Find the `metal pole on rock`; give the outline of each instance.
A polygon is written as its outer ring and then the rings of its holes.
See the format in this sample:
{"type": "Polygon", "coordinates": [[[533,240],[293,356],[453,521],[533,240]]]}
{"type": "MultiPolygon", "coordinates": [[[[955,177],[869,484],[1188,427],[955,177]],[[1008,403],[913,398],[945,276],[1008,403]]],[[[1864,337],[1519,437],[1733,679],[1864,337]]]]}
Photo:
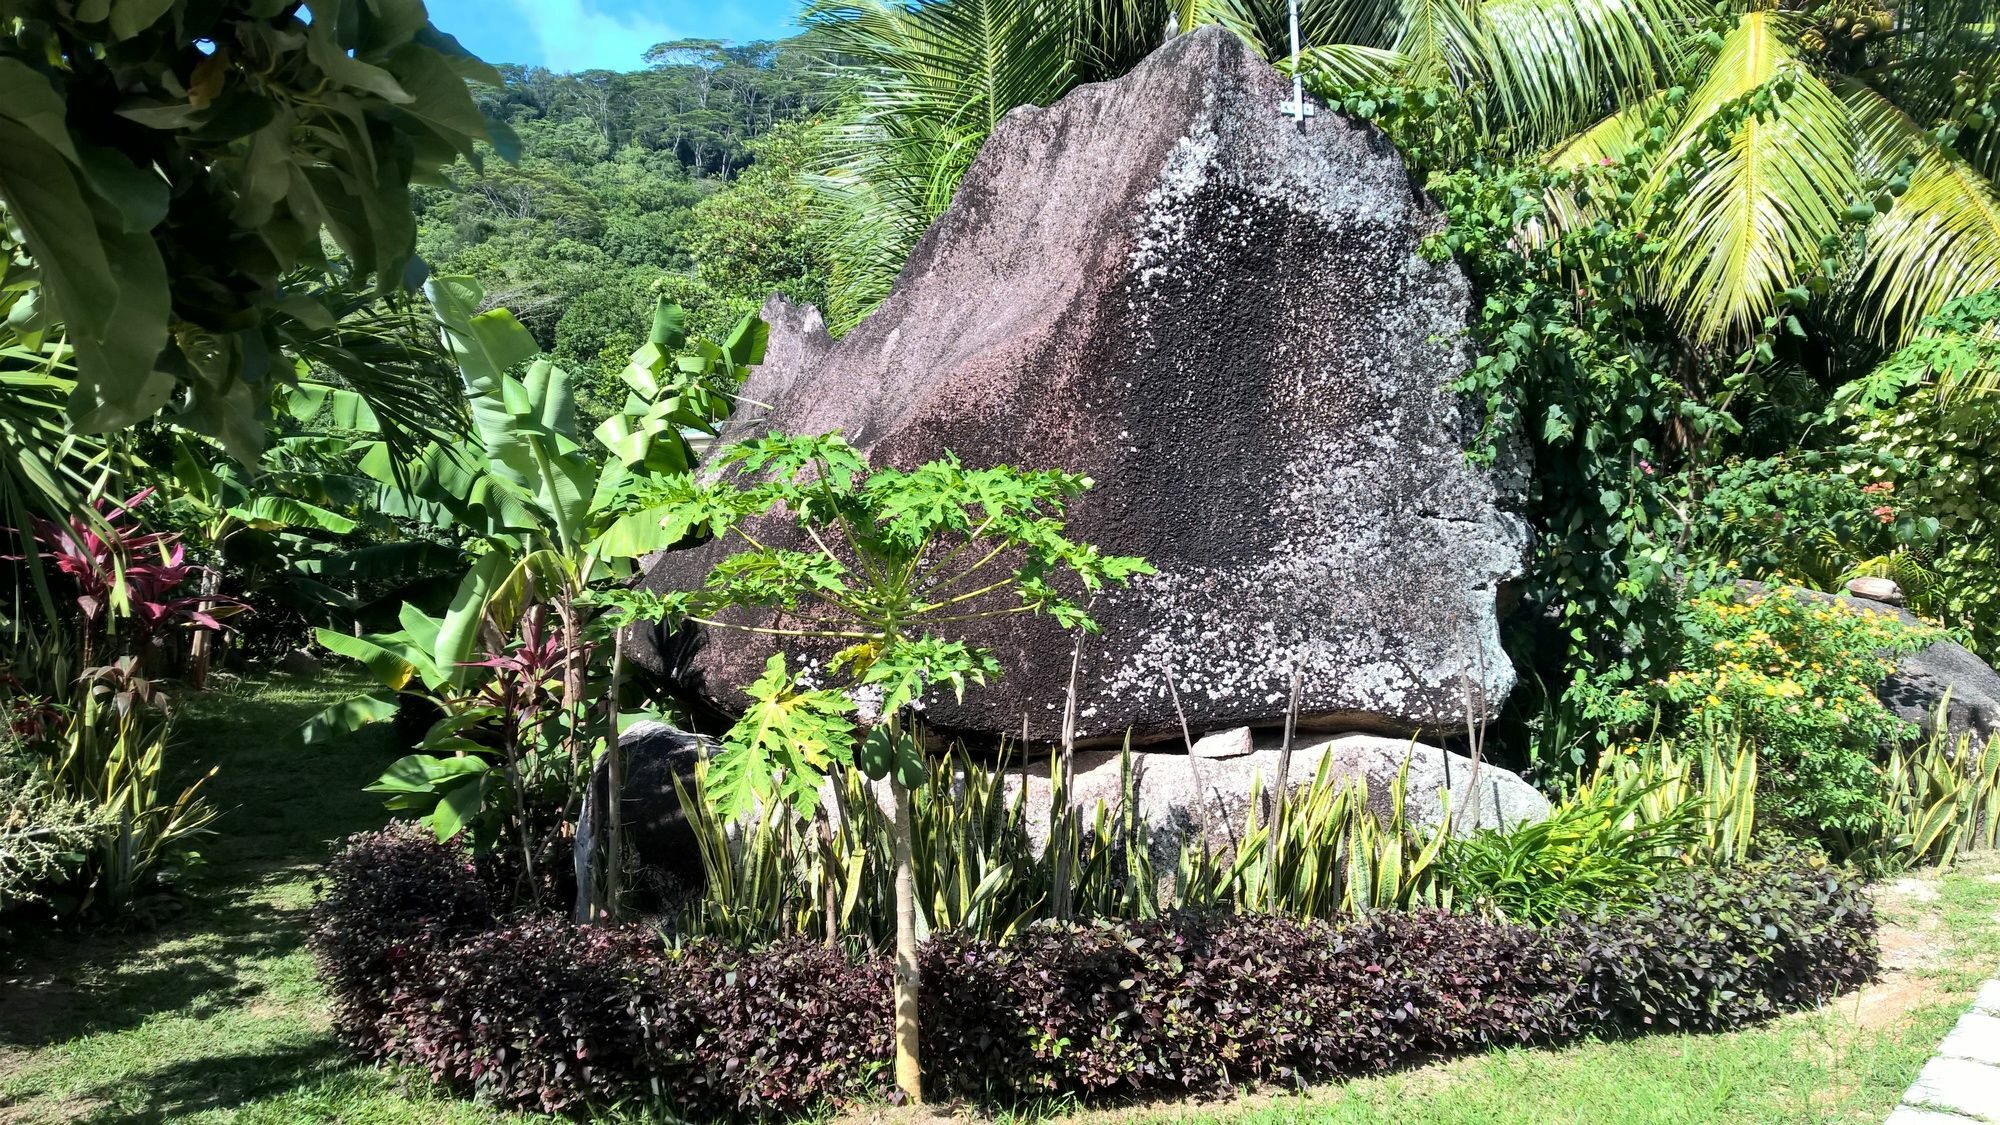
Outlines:
{"type": "Polygon", "coordinates": [[[1291,50],[1291,62],[1293,91],[1290,103],[1283,110],[1297,121],[1302,122],[1306,117],[1313,116],[1313,109],[1304,100],[1303,82],[1300,70],[1301,44],[1298,0],[1288,0],[1288,10],[1291,50]]]}

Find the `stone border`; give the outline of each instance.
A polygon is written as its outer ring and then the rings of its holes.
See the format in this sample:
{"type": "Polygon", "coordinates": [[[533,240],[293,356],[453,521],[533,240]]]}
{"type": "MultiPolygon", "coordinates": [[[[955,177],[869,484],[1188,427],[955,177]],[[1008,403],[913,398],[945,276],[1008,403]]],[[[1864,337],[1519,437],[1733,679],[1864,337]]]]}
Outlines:
{"type": "Polygon", "coordinates": [[[2000,979],[1985,982],[1970,1008],[1949,1033],[1903,1097],[1901,1105],[1891,1113],[1885,1125],[1968,1125],[1973,1122],[2000,1123],[2000,979]]]}

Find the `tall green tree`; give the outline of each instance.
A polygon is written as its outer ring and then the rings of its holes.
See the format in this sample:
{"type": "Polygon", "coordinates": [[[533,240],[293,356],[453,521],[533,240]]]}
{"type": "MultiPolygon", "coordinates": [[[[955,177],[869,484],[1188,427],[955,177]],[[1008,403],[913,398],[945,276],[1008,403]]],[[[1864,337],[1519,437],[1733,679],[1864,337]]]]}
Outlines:
{"type": "MultiPolygon", "coordinates": [[[[310,278],[336,272],[387,294],[405,289],[412,278],[414,228],[407,185],[486,141],[508,149],[508,133],[487,124],[466,86],[499,78],[431,24],[420,0],[342,4],[236,0],[221,3],[16,0],[0,16],[0,200],[39,268],[48,314],[63,323],[76,368],[67,410],[77,431],[103,432],[133,425],[172,404],[179,424],[215,437],[241,459],[252,460],[267,431],[272,387],[291,378],[290,341],[332,322],[310,278]],[[328,260],[321,232],[338,248],[338,265],[328,260]]],[[[361,393],[409,394],[411,386],[374,387],[365,368],[346,376],[361,393]]]]}

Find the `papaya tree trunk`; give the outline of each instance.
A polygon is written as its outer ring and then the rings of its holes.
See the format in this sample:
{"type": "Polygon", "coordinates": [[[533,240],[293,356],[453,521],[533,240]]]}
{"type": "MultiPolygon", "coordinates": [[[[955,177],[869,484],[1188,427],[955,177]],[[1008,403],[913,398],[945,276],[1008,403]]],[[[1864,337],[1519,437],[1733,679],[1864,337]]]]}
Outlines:
{"type": "Polygon", "coordinates": [[[622,628],[615,633],[607,704],[608,710],[606,737],[608,796],[606,814],[607,836],[605,843],[604,908],[607,920],[616,923],[621,913],[623,858],[623,826],[622,819],[624,762],[619,727],[620,696],[624,669],[624,634],[622,628]]]}
{"type": "Polygon", "coordinates": [[[914,885],[912,805],[910,791],[891,774],[890,783],[893,801],[894,895],[896,918],[896,947],[894,965],[894,1031],[896,1084],[912,1105],[922,1103],[919,1046],[919,973],[917,955],[915,889],[914,885]]]}

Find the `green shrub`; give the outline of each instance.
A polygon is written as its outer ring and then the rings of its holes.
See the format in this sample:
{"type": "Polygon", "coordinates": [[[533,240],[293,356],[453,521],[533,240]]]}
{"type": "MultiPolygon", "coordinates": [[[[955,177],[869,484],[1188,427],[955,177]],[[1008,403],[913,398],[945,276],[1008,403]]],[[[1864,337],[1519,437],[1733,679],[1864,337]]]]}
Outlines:
{"type": "Polygon", "coordinates": [[[57,794],[31,762],[0,747],[0,913],[30,903],[47,900],[51,885],[68,881],[77,874],[81,855],[92,852],[116,830],[105,807],[57,794]]]}
{"type": "Polygon", "coordinates": [[[1442,865],[1460,901],[1485,904],[1511,920],[1546,924],[1563,916],[1600,910],[1615,913],[1642,902],[1665,871],[1686,866],[1681,856],[1699,840],[1695,806],[1689,801],[1663,809],[1648,806],[1659,784],[1633,784],[1602,776],[1580,787],[1575,796],[1555,806],[1548,817],[1504,832],[1482,830],[1450,842],[1442,865]]]}
{"type": "Polygon", "coordinates": [[[1893,870],[1925,863],[1951,864],[1960,852],[2000,847],[2000,735],[1979,744],[1969,733],[1955,738],[1945,731],[1940,715],[1938,724],[1920,745],[1894,747],[1883,770],[1887,810],[1880,831],[1868,840],[1848,841],[1849,860],[1877,870],[1893,870]]]}
{"type": "Polygon", "coordinates": [[[139,673],[137,658],[126,656],[112,664],[87,670],[78,682],[73,703],[49,739],[34,748],[44,757],[43,775],[59,798],[97,808],[108,828],[84,854],[77,881],[82,890],[79,909],[101,907],[115,913],[127,907],[185,854],[193,840],[211,834],[210,824],[221,814],[199,792],[214,770],[176,792],[165,783],[172,720],[158,685],[139,673]]]}
{"type": "Polygon", "coordinates": [[[1900,474],[1905,463],[1880,453],[1879,443],[1826,450],[1793,450],[1779,456],[1755,460],[1733,459],[1703,476],[1690,476],[1685,504],[1700,514],[1690,522],[1689,557],[1719,564],[1727,572],[1752,579],[1791,582],[1821,591],[1840,593],[1848,579],[1866,574],[1896,575],[1915,600],[1924,590],[1916,555],[1927,551],[1938,535],[1939,522],[1895,501],[1893,485],[1872,478],[1900,474]]]}
{"type": "Polygon", "coordinates": [[[1183,846],[1178,867],[1177,906],[1205,910],[1257,911],[1304,918],[1332,918],[1378,910],[1451,906],[1451,883],[1441,876],[1441,859],[1451,832],[1448,824],[1418,825],[1406,816],[1407,763],[1390,784],[1386,817],[1374,811],[1366,779],[1331,776],[1331,757],[1322,759],[1314,781],[1277,801],[1268,822],[1260,822],[1260,794],[1253,790],[1246,817],[1230,852],[1218,853],[1198,836],[1183,846]]]}
{"type": "Polygon", "coordinates": [[[1935,630],[1904,627],[1892,612],[1865,610],[1780,587],[1731,597],[1726,590],[1690,600],[1682,614],[1683,639],[1675,671],[1646,687],[1615,693],[1604,702],[1600,714],[1618,729],[1636,733],[1653,721],[1667,737],[1695,741],[1719,730],[1733,731],[1758,751],[1771,817],[1812,833],[1868,834],[1879,827],[1884,814],[1882,785],[1876,763],[1881,745],[1913,737],[1917,728],[1893,715],[1874,693],[1894,664],[1887,656],[1919,649],[1939,639],[1935,630]]]}
{"type": "Polygon", "coordinates": [[[1973,648],[1990,656],[2000,644],[2000,532],[1994,517],[2000,510],[2000,393],[2000,341],[1992,330],[2000,315],[2000,288],[1955,299],[1922,322],[1914,339],[1867,375],[1848,384],[1839,394],[1850,410],[1855,440],[1892,458],[1899,471],[1881,463],[1866,468],[1876,488],[1889,492],[1898,516],[1907,510],[1936,523],[1941,530],[1933,550],[1921,552],[1918,587],[1910,590],[1913,607],[1965,635],[1973,648]]]}
{"type": "Polygon", "coordinates": [[[1684,810],[1694,837],[1687,851],[1689,859],[1723,866],[1750,858],[1757,831],[1757,792],[1759,777],[1756,752],[1737,733],[1710,730],[1690,745],[1657,739],[1607,759],[1599,765],[1626,786],[1643,790],[1639,811],[1647,820],[1662,820],[1684,810]]]}
{"type": "MultiPolygon", "coordinates": [[[[1137,817],[1129,768],[1118,807],[1079,808],[1052,800],[1044,820],[1060,847],[1030,841],[1024,795],[1006,793],[1007,764],[984,766],[959,750],[927,760],[922,783],[912,789],[913,851],[919,931],[964,930],[983,938],[1001,940],[1033,921],[1052,918],[1057,855],[1068,856],[1073,917],[1147,919],[1174,910],[1266,912],[1304,918],[1333,918],[1375,910],[1451,905],[1451,888],[1440,874],[1447,829],[1415,825],[1404,814],[1404,782],[1392,781],[1387,820],[1372,812],[1365,782],[1331,775],[1325,760],[1313,782],[1295,789],[1276,817],[1267,821],[1254,794],[1243,823],[1232,826],[1232,847],[1212,849],[1197,834],[1182,845],[1171,883],[1154,870],[1151,827],[1137,817]]],[[[850,772],[834,782],[835,825],[822,835],[777,806],[757,811],[733,829],[694,791],[681,797],[705,867],[705,889],[676,920],[678,933],[743,943],[825,934],[830,901],[836,932],[862,944],[882,944],[893,934],[893,844],[888,816],[863,779],[850,772]]]]}

